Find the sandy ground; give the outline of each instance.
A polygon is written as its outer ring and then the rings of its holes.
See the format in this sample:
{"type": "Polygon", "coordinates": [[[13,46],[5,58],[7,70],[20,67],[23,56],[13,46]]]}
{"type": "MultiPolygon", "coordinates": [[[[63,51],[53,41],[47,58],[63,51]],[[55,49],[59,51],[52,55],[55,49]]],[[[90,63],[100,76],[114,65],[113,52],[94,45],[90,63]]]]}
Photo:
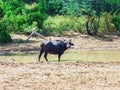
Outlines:
{"type": "MultiPolygon", "coordinates": [[[[1,60],[0,63],[0,90],[120,90],[120,62],[109,62],[105,63],[99,62],[62,62],[58,64],[56,61],[56,63],[50,62],[50,64],[45,63],[47,62],[39,63],[35,62],[31,63],[21,63],[11,59],[7,59],[9,60],[1,60]]],[[[109,38],[93,37],[88,36],[84,35],[78,35],[80,36],[76,36],[72,37],[72,39],[75,44],[75,46],[70,50],[74,50],[79,51],[87,49],[88,50],[96,50],[115,49],[120,50],[120,37],[116,36],[110,36],[109,38]]],[[[23,38],[24,40],[28,37],[24,36],[21,36],[15,35],[13,37],[13,43],[11,43],[4,45],[0,45],[0,54],[11,53],[22,52],[37,51],[39,50],[39,46],[40,44],[43,40],[39,38],[38,39],[34,38],[31,38],[29,42],[19,43],[18,40],[19,38],[23,38]]],[[[69,39],[68,37],[65,38],[69,39]]],[[[49,38],[51,37],[46,37],[49,38]]]]}
{"type": "Polygon", "coordinates": [[[107,63],[88,62],[85,62],[79,63],[77,62],[73,62],[59,63],[61,64],[56,63],[52,63],[48,64],[44,63],[29,63],[27,64],[15,62],[14,60],[3,60],[5,61],[0,61],[0,90],[120,90],[120,62],[116,62],[112,63],[113,62],[107,63]]]}

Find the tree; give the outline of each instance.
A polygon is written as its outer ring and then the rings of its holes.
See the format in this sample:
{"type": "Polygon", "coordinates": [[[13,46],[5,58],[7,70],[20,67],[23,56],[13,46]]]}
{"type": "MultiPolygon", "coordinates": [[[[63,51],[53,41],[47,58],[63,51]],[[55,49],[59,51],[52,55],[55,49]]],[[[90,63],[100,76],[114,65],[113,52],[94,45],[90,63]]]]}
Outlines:
{"type": "Polygon", "coordinates": [[[79,14],[79,3],[75,0],[64,0],[62,9],[59,11],[63,13],[61,14],[72,15],[73,16],[79,14]]]}
{"type": "Polygon", "coordinates": [[[111,12],[113,15],[114,13],[119,14],[120,12],[120,0],[105,0],[106,7],[106,11],[109,12],[111,12]]]}
{"type": "MultiPolygon", "coordinates": [[[[28,32],[30,30],[26,30],[26,28],[30,28],[28,27],[32,26],[33,23],[36,22],[36,26],[39,28],[42,28],[42,24],[44,20],[46,17],[46,15],[44,9],[44,1],[41,0],[37,1],[37,4],[36,2],[31,4],[23,2],[24,1],[14,0],[9,0],[5,1],[1,1],[2,3],[4,16],[3,18],[6,22],[7,23],[7,27],[11,32],[18,33],[24,33],[24,34],[28,32]]],[[[35,0],[31,0],[33,1],[35,0]]]]}

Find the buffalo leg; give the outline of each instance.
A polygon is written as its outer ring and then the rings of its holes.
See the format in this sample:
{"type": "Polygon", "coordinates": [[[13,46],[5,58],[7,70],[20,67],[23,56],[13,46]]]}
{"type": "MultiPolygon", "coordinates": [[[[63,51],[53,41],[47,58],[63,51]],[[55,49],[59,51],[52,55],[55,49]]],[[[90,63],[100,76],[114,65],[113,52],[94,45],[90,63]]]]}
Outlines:
{"type": "Polygon", "coordinates": [[[47,57],[48,53],[46,51],[44,55],[45,60],[49,63],[47,57]]]}
{"type": "Polygon", "coordinates": [[[40,61],[40,59],[44,51],[41,47],[40,49],[40,55],[39,53],[38,61],[40,61]]]}
{"type": "Polygon", "coordinates": [[[58,54],[58,62],[60,62],[61,54],[58,54]]]}

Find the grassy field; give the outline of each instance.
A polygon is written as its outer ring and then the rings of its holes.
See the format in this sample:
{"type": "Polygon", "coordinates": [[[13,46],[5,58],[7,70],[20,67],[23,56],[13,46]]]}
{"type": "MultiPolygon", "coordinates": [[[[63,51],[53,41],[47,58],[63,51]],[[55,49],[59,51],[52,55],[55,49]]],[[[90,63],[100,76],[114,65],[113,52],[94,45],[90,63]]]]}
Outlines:
{"type": "MultiPolygon", "coordinates": [[[[61,58],[61,62],[69,62],[67,61],[71,62],[75,62],[73,61],[80,62],[91,62],[89,61],[94,62],[107,62],[116,61],[120,61],[120,50],[99,50],[101,51],[95,50],[97,51],[79,51],[81,52],[75,51],[68,51],[63,54],[61,58]]],[[[16,54],[12,55],[4,55],[0,56],[0,60],[11,59],[26,63],[32,62],[36,62],[37,60],[38,54],[16,54]]],[[[48,54],[48,58],[50,62],[57,62],[58,58],[57,55],[54,55],[48,54]]],[[[41,61],[45,62],[45,60],[43,56],[42,54],[41,61]]]]}

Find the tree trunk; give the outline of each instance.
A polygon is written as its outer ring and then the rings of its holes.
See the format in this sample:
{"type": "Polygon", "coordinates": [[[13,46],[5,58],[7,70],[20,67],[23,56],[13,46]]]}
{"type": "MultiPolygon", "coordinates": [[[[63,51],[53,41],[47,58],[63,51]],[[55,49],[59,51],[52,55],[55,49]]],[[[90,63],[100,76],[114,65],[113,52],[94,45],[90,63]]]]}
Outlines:
{"type": "Polygon", "coordinates": [[[86,30],[88,35],[92,35],[91,31],[88,24],[88,20],[86,23],[86,30]]]}

